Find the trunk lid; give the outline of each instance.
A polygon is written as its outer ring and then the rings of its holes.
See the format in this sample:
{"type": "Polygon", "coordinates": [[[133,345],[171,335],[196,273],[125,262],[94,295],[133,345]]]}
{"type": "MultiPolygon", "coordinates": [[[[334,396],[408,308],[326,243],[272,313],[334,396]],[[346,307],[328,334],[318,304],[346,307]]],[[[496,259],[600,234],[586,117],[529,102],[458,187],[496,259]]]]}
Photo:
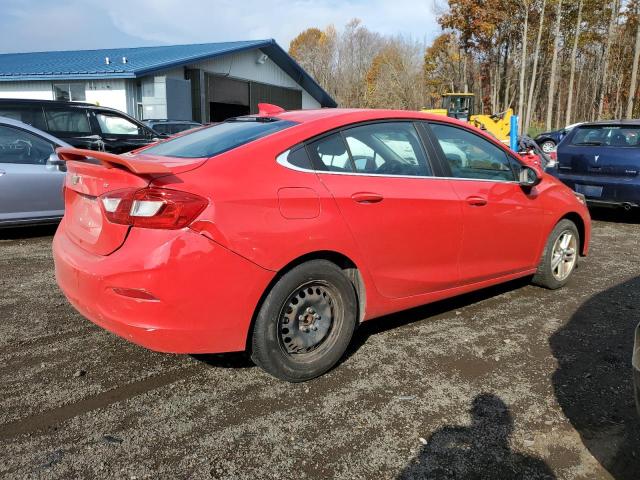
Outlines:
{"type": "Polygon", "coordinates": [[[110,192],[125,189],[141,189],[147,187],[151,181],[162,176],[173,175],[194,169],[204,163],[207,159],[177,159],[139,155],[121,155],[70,148],[61,148],[57,150],[59,157],[67,162],[67,172],[64,191],[65,203],[64,229],[72,241],[86,250],[97,255],[109,255],[120,247],[126,239],[130,226],[109,222],[103,211],[100,196],[110,192]]]}
{"type": "Polygon", "coordinates": [[[632,177],[638,176],[640,172],[640,150],[633,148],[626,148],[606,146],[568,146],[559,158],[559,166],[560,170],[579,174],[597,176],[632,177]]]}

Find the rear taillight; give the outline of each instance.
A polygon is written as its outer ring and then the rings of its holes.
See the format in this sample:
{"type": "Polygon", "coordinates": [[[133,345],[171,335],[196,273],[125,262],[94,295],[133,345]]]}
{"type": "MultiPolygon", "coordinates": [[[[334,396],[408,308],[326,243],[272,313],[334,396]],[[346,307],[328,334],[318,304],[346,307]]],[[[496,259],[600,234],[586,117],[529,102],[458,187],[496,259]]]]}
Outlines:
{"type": "Polygon", "coordinates": [[[208,201],[201,197],[190,193],[174,190],[153,187],[142,189],[127,189],[110,192],[99,197],[102,209],[109,222],[145,228],[170,229],[179,229],[187,226],[208,206],[208,201]]]}

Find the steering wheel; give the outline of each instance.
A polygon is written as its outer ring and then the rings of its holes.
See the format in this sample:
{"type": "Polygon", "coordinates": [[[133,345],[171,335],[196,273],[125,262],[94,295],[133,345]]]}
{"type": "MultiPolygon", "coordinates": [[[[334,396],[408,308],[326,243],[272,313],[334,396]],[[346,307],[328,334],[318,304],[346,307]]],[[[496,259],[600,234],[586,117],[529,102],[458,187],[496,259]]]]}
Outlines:
{"type": "Polygon", "coordinates": [[[407,170],[406,165],[396,160],[389,160],[376,169],[376,173],[383,174],[389,174],[400,175],[407,174],[407,170]]]}
{"type": "Polygon", "coordinates": [[[25,140],[19,139],[15,140],[9,144],[10,149],[14,149],[15,151],[24,150],[26,151],[26,155],[29,156],[31,155],[31,149],[32,147],[31,142],[25,140]]]}

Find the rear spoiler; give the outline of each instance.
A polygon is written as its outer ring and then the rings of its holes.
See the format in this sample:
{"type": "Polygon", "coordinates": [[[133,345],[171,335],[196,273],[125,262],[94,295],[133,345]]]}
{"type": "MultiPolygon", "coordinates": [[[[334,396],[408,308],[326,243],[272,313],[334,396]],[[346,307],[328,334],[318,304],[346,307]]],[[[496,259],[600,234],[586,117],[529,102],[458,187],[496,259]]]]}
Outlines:
{"type": "Polygon", "coordinates": [[[59,158],[64,161],[85,161],[89,159],[94,159],[107,168],[113,168],[116,166],[124,167],[130,171],[137,174],[162,174],[171,173],[171,169],[165,165],[159,163],[125,157],[107,152],[69,147],[60,147],[55,150],[59,158]]]}

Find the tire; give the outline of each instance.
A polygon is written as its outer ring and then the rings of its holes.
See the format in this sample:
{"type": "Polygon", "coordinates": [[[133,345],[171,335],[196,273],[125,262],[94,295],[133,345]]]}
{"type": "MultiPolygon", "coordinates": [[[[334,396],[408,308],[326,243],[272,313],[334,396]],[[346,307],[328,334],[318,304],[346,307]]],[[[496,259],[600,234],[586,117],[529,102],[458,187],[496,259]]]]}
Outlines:
{"type": "Polygon", "coordinates": [[[341,359],[349,344],[357,322],[358,302],[354,286],[337,265],[325,260],[312,260],[296,267],[283,275],[273,286],[259,309],[254,326],[251,344],[251,359],[260,367],[277,378],[291,382],[302,382],[320,376],[332,368],[341,359]]]}
{"type": "Polygon", "coordinates": [[[554,141],[550,140],[545,140],[540,144],[540,148],[542,149],[544,153],[551,153],[556,146],[556,144],[554,141]]]}
{"type": "Polygon", "coordinates": [[[532,282],[537,285],[550,289],[557,289],[563,287],[570,279],[577,266],[579,257],[580,239],[579,233],[575,224],[571,220],[563,219],[555,226],[546,243],[541,262],[536,273],[533,278],[532,282]],[[563,241],[567,243],[566,248],[562,246],[563,241]]]}

